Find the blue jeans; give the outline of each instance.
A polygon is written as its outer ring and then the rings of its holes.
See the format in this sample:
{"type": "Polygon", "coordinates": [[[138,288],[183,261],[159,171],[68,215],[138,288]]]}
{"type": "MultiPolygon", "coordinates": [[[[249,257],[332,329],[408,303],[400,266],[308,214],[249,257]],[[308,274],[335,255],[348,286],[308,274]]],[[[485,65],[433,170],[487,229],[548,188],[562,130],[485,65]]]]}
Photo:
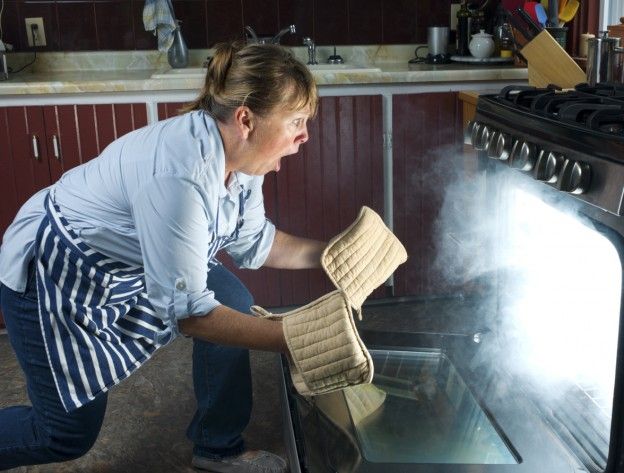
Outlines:
{"type": "MultiPolygon", "coordinates": [[[[60,401],[49,365],[40,329],[34,271],[31,271],[27,288],[23,295],[4,286],[0,286],[0,302],[11,344],[26,378],[28,393],[32,406],[16,406],[0,409],[0,470],[21,466],[71,460],[84,455],[96,441],[106,409],[107,395],[101,395],[88,404],[70,413],[65,411],[60,401]]],[[[194,453],[216,458],[232,455],[243,451],[244,446],[241,434],[250,419],[252,395],[248,350],[220,346],[194,339],[193,364],[193,379],[198,408],[188,430],[188,436],[195,444],[194,453]]],[[[252,297],[240,280],[221,265],[210,270],[208,284],[220,302],[247,314],[252,303],[252,297]]]]}

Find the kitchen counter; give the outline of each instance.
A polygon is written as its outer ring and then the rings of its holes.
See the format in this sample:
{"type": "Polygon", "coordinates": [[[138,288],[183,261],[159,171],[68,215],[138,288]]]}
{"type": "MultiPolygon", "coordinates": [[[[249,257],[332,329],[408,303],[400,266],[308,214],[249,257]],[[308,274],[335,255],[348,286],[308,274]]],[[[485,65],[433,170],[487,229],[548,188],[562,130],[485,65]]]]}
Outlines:
{"type": "MultiPolygon", "coordinates": [[[[121,92],[196,90],[203,86],[203,78],[199,75],[184,77],[163,77],[169,68],[162,55],[152,51],[142,52],[137,51],[129,53],[117,52],[103,53],[41,53],[32,69],[11,76],[9,80],[0,82],[0,96],[121,92]]],[[[345,58],[348,62],[378,68],[373,70],[337,72],[333,71],[313,71],[318,86],[357,85],[483,82],[488,81],[518,81],[527,79],[527,69],[510,66],[481,66],[458,64],[438,65],[418,64],[408,68],[408,61],[414,46],[394,47],[352,48],[345,58]]],[[[210,51],[192,51],[191,63],[200,64],[210,51]]],[[[322,62],[322,48],[319,58],[322,62]]],[[[296,51],[298,57],[302,51],[296,51]]]]}

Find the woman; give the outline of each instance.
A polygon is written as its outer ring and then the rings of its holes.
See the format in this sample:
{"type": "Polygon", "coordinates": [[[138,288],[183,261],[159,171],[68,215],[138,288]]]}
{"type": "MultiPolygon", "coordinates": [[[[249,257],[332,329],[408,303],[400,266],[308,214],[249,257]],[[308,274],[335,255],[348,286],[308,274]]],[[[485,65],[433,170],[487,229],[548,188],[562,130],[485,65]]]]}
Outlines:
{"type": "Polygon", "coordinates": [[[0,469],[76,458],[87,452],[96,440],[105,411],[108,389],[128,376],[159,347],[181,334],[194,338],[193,378],[198,408],[186,433],[194,444],[193,466],[210,471],[272,472],[285,471],[285,461],[269,452],[246,450],[241,435],[252,411],[248,348],[286,353],[281,323],[247,316],[253,299],[241,282],[214,259],[218,250],[225,248],[240,267],[317,268],[325,243],[281,233],[265,218],[261,186],[265,173],[279,170],[282,157],[293,154],[308,140],[307,120],[314,114],[317,102],[316,87],[308,70],[285,49],[274,45],[221,44],[216,48],[201,94],[183,115],[136,130],[113,142],[99,157],[66,173],[56,184],[35,194],[23,207],[5,235],[0,255],[1,306],[12,345],[26,376],[32,407],[16,406],[0,410],[0,469]]]}

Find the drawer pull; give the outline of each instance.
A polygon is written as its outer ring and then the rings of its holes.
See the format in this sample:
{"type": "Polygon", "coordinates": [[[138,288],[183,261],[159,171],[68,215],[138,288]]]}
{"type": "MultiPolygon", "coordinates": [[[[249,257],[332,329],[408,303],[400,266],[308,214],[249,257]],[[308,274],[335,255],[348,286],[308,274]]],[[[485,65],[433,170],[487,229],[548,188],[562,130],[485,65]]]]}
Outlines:
{"type": "Polygon", "coordinates": [[[53,149],[54,157],[58,160],[60,160],[60,152],[58,139],[56,135],[53,135],[52,138],[53,149]]]}
{"type": "Polygon", "coordinates": [[[38,160],[40,159],[39,148],[38,138],[36,135],[32,135],[32,141],[33,155],[36,160],[38,160]]]}

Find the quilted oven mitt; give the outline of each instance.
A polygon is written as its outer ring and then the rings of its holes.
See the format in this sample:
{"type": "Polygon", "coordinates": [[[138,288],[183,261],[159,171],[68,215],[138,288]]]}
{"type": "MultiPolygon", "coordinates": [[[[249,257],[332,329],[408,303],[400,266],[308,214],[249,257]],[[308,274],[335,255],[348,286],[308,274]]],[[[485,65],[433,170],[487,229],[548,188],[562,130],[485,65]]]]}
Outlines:
{"type": "Polygon", "coordinates": [[[252,306],[252,312],[263,317],[282,321],[285,338],[290,352],[289,362],[292,381],[298,392],[305,396],[322,394],[342,389],[348,386],[371,382],[373,377],[373,365],[372,360],[356,329],[350,307],[341,291],[333,291],[300,308],[281,314],[273,314],[258,306],[252,306]]]}
{"type": "Polygon", "coordinates": [[[364,205],[355,221],[344,231],[331,240],[321,256],[321,264],[330,279],[339,290],[343,291],[348,302],[358,313],[359,319],[361,307],[366,298],[393,273],[396,268],[407,260],[407,253],[404,247],[375,211],[364,205]]]}

